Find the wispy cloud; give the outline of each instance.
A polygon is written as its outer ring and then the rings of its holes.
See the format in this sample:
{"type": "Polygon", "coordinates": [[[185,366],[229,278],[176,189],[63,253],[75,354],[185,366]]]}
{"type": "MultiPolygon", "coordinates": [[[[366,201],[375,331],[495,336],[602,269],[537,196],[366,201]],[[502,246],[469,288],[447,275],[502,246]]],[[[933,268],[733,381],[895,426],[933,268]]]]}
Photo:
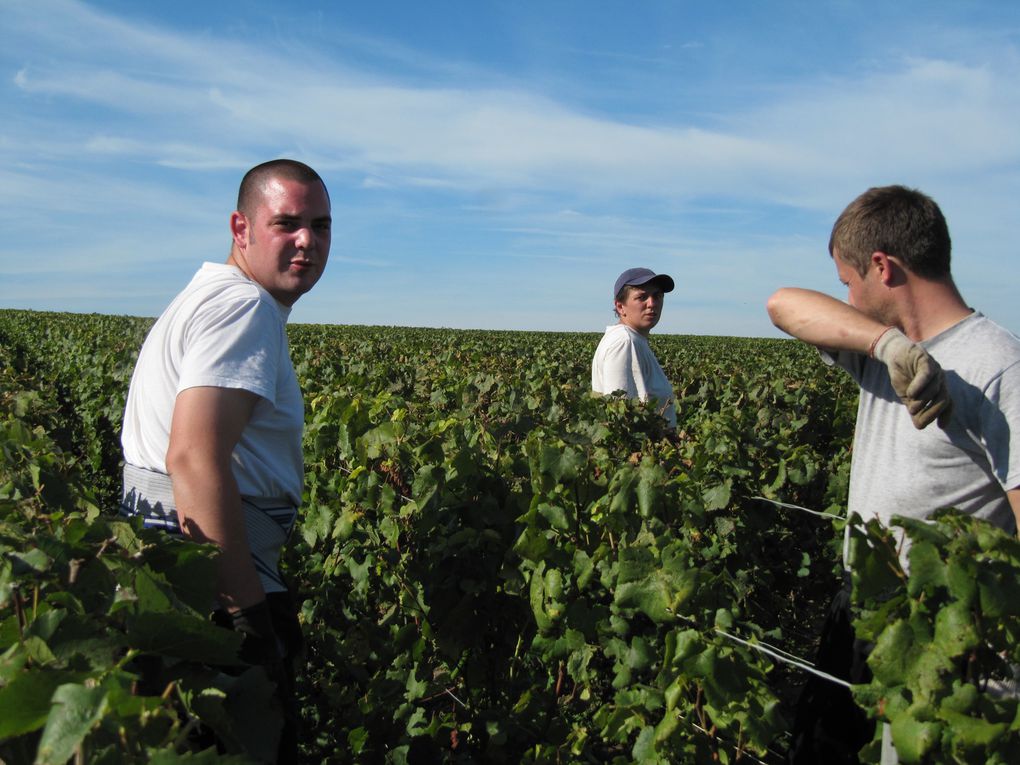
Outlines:
{"type": "MultiPolygon", "coordinates": [[[[625,81],[605,84],[584,70],[546,72],[539,66],[514,69],[419,49],[412,37],[399,40],[334,23],[308,35],[288,26],[286,14],[246,35],[156,22],[142,7],[122,16],[71,0],[5,3],[0,42],[0,220],[46,224],[42,239],[54,252],[38,269],[123,265],[108,281],[131,281],[140,265],[164,258],[187,260],[223,241],[222,224],[239,172],[269,156],[292,155],[309,161],[331,179],[339,223],[333,261],[353,274],[391,268],[426,280],[423,256],[471,263],[472,253],[504,275],[527,259],[562,265],[549,279],[578,278],[578,263],[592,264],[592,291],[624,262],[681,264],[707,283],[734,282],[733,294],[761,296],[771,278],[798,277],[795,258],[824,249],[825,224],[853,196],[874,183],[905,182],[935,192],[958,212],[950,223],[981,265],[1005,242],[1013,224],[986,222],[994,214],[1014,218],[1020,154],[1020,59],[1015,36],[998,29],[944,28],[930,51],[913,42],[909,55],[862,47],[833,68],[824,59],[793,74],[761,73],[762,90],[742,104],[721,82],[718,99],[684,100],[682,82],[632,111],[584,101],[592,92],[625,90],[670,56],[682,56],[682,73],[740,45],[718,46],[724,30],[615,49],[608,37],[586,47],[563,43],[571,59],[629,67],[625,81]],[[776,267],[763,280],[758,265],[767,261],[776,267]]],[[[12,278],[30,271],[19,241],[0,247],[0,271],[12,278]]],[[[732,93],[749,92],[748,82],[732,82],[732,93]]],[[[321,302],[321,310],[337,310],[334,300],[321,302]]]]}
{"type": "MultiPolygon", "coordinates": [[[[228,41],[216,45],[119,21],[75,3],[60,2],[65,26],[82,26],[81,38],[103,37],[103,55],[90,59],[80,45],[71,45],[72,59],[62,47],[32,58],[56,63],[25,65],[14,78],[25,94],[72,99],[137,119],[119,135],[108,131],[83,139],[84,150],[141,155],[172,167],[232,167],[238,154],[284,138],[320,156],[342,158],[342,166],[394,183],[468,189],[525,187],[580,195],[697,196],[724,193],[802,204],[818,199],[817,189],[837,178],[874,177],[892,164],[905,173],[936,174],[1015,158],[1020,151],[1018,67],[998,69],[934,60],[901,61],[896,69],[844,80],[825,77],[799,85],[763,109],[729,115],[726,130],[696,125],[639,125],[586,114],[529,91],[525,82],[512,89],[410,87],[380,82],[383,76],[318,56],[315,70],[282,55],[228,41]],[[187,120],[189,134],[202,137],[203,148],[172,140],[174,125],[153,120],[170,114],[187,120]],[[155,135],[140,139],[142,129],[155,135]]],[[[71,36],[59,23],[25,28],[39,42],[63,47],[71,36]]]]}

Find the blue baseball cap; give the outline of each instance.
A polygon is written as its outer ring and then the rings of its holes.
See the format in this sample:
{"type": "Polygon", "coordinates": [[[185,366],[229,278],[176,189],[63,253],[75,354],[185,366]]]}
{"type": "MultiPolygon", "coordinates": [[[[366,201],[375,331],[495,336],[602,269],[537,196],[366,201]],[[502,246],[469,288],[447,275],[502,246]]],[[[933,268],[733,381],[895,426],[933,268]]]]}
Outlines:
{"type": "Polygon", "coordinates": [[[674,280],[666,274],[656,274],[650,269],[640,267],[628,269],[621,274],[616,281],[613,293],[614,299],[625,286],[640,286],[654,281],[659,285],[664,293],[672,292],[675,286],[674,280]]]}

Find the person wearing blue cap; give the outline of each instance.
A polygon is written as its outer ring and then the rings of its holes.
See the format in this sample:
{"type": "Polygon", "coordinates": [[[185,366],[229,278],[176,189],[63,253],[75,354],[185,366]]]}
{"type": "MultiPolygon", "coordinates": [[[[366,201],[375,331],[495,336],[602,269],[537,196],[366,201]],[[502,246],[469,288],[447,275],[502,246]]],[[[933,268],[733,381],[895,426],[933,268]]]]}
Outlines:
{"type": "Polygon", "coordinates": [[[614,309],[619,323],[608,326],[596,350],[592,364],[592,388],[595,393],[608,394],[623,391],[629,397],[644,401],[653,400],[658,410],[672,429],[676,429],[676,413],[673,388],[648,343],[648,335],[661,317],[664,294],[673,291],[675,284],[670,276],[656,273],[646,268],[629,268],[619,276],[614,286],[614,309]]]}

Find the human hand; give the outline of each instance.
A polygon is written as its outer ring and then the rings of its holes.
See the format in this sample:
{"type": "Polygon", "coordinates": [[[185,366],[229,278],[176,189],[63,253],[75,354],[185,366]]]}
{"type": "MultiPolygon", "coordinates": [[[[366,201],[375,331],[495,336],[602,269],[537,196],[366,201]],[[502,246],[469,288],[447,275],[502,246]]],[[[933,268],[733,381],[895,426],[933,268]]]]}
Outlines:
{"type": "Polygon", "coordinates": [[[257,604],[229,614],[231,625],[234,630],[242,635],[242,642],[239,652],[240,658],[248,664],[259,665],[266,665],[282,659],[284,653],[273,626],[271,613],[267,602],[263,600],[257,604]]]}
{"type": "Polygon", "coordinates": [[[283,646],[273,626],[270,608],[265,600],[229,615],[233,629],[243,636],[239,657],[248,664],[261,666],[265,671],[269,679],[276,685],[279,698],[286,700],[293,697],[292,680],[283,646]]]}
{"type": "Polygon", "coordinates": [[[907,408],[915,428],[923,429],[937,419],[939,427],[946,428],[949,423],[953,404],[948,389],[943,371],[936,361],[919,345],[911,341],[897,328],[889,328],[880,337],[874,348],[874,357],[886,364],[894,390],[907,408]]]}

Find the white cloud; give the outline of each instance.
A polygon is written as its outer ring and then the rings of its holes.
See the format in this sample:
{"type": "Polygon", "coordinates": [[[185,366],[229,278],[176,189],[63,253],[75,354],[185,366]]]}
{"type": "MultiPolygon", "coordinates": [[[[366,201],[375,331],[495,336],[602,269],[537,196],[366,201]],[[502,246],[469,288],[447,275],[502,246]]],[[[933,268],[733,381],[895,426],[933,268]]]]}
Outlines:
{"type": "MultiPolygon", "coordinates": [[[[359,73],[341,61],[309,63],[233,41],[207,42],[120,21],[75,3],[59,2],[66,24],[85,25],[83,36],[102,36],[104,56],[90,61],[79,44],[69,46],[76,59],[55,48],[56,64],[20,69],[15,79],[26,93],[82,100],[145,121],[125,125],[123,135],[109,133],[89,139],[86,149],[141,154],[143,129],[154,161],[179,168],[233,166],[236,156],[282,138],[324,158],[343,157],[342,164],[380,182],[454,189],[529,188],[586,196],[693,197],[723,193],[806,205],[817,204],[818,192],[837,178],[876,178],[895,166],[902,173],[938,174],[1015,159],[1020,151],[1020,99],[1014,86],[1020,71],[921,59],[902,62],[896,70],[840,80],[821,77],[754,113],[730,115],[727,131],[695,125],[631,124],[583,113],[528,91],[526,83],[507,89],[411,87],[384,83],[377,74],[359,73]],[[173,141],[175,121],[163,119],[170,114],[187,122],[193,142],[173,141]]],[[[71,35],[58,24],[32,27],[38,41],[64,45],[71,35]]]]}
{"type": "Polygon", "coordinates": [[[83,148],[89,152],[143,160],[162,166],[183,169],[202,170],[232,168],[245,168],[247,164],[245,158],[232,154],[228,151],[204,145],[175,142],[165,143],[104,135],[95,135],[85,141],[83,148]]]}
{"type": "Polygon", "coordinates": [[[933,177],[950,172],[973,172],[998,163],[1016,161],[1020,156],[1020,136],[1014,127],[1020,120],[1020,94],[1014,85],[1020,77],[1020,68],[1004,60],[1002,70],[948,61],[912,60],[889,72],[871,72],[860,78],[814,83],[800,93],[750,116],[749,120],[759,134],[772,137],[795,136],[816,177],[863,178],[886,177],[892,172],[933,177]]]}
{"type": "MultiPolygon", "coordinates": [[[[9,245],[0,255],[6,275],[72,270],[79,276],[96,267],[131,271],[162,259],[219,259],[222,225],[239,172],[268,156],[297,155],[330,176],[338,225],[333,258],[351,272],[396,269],[421,281],[425,231],[437,262],[454,256],[498,270],[500,295],[515,283],[506,275],[534,260],[552,280],[575,279],[583,261],[595,273],[582,287],[598,295],[623,261],[684,269],[692,284],[741,296],[731,307],[758,302],[772,278],[797,283],[809,258],[821,286],[830,287],[824,254],[826,223],[856,194],[875,183],[902,182],[922,187],[946,205],[955,239],[969,251],[960,268],[980,285],[988,265],[1011,247],[1020,147],[1020,60],[1008,37],[992,48],[959,45],[960,53],[847,61],[836,74],[822,62],[812,79],[767,79],[754,104],[727,110],[710,101],[689,105],[649,104],[643,113],[689,116],[636,119],[595,110],[582,99],[551,98],[543,79],[430,58],[394,41],[364,38],[345,30],[316,50],[293,28],[247,35],[182,31],[124,19],[71,0],[6,3],[0,53],[11,86],[0,92],[0,221],[36,225],[44,241],[65,244],[35,265],[9,245]]],[[[337,312],[346,301],[323,297],[317,310],[337,312]]],[[[745,322],[766,325],[756,308],[745,322]]],[[[600,83],[585,82],[578,90],[591,94],[600,83]]],[[[504,307],[502,316],[525,315],[504,307]]]]}

